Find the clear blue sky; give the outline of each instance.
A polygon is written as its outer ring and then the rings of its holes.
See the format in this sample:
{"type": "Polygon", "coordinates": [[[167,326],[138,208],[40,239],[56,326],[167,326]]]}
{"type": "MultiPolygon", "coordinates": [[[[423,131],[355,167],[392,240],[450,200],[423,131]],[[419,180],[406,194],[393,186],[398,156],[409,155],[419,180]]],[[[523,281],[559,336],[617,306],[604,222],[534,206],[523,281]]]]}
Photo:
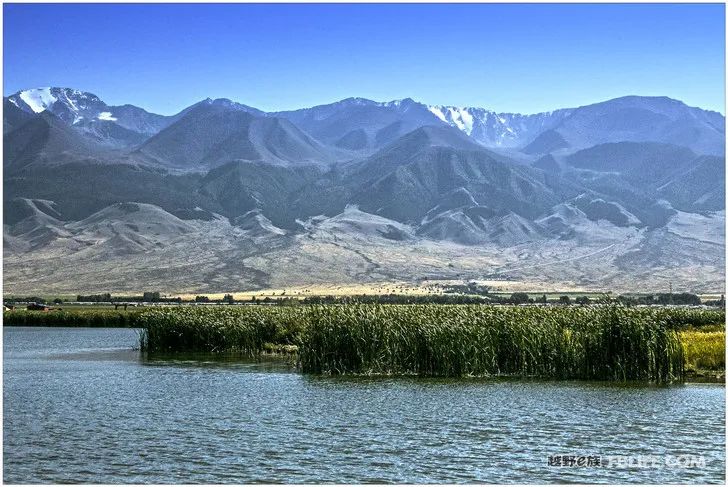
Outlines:
{"type": "Polygon", "coordinates": [[[436,5],[330,5],[138,4],[74,5],[4,4],[4,95],[35,86],[67,86],[95,93],[109,104],[131,103],[157,113],[170,114],[206,97],[225,97],[266,110],[292,109],[335,101],[350,96],[387,100],[409,97],[426,103],[476,106],[527,113],[581,105],[629,94],[671,96],[691,105],[724,112],[724,4],[642,4],[540,5],[536,4],[436,5]]]}

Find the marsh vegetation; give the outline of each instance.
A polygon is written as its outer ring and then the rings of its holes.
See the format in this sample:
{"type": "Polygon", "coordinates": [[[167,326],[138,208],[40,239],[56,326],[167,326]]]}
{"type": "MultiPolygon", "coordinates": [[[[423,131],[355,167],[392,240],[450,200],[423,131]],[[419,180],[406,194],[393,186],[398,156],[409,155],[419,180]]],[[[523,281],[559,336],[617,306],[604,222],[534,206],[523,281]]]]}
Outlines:
{"type": "Polygon", "coordinates": [[[199,352],[231,355],[295,354],[298,367],[304,373],[333,374],[449,376],[510,376],[558,379],[675,381],[683,380],[687,371],[724,369],[725,333],[725,311],[721,309],[662,307],[635,308],[616,305],[569,307],[565,306],[407,305],[350,304],[346,305],[257,306],[165,306],[123,310],[99,309],[42,312],[14,311],[5,314],[5,324],[48,326],[131,327],[141,329],[140,348],[147,353],[199,352]]]}
{"type": "Polygon", "coordinates": [[[248,355],[260,354],[279,346],[297,347],[299,367],[305,373],[328,374],[411,375],[434,376],[524,376],[561,379],[644,380],[663,382],[684,379],[686,357],[711,366],[721,366],[715,359],[701,358],[708,349],[713,358],[724,345],[719,334],[696,338],[700,326],[722,327],[725,311],[676,308],[629,308],[618,306],[586,307],[447,306],[443,305],[358,305],[334,306],[318,305],[293,307],[255,307],[159,308],[146,310],[134,316],[135,325],[143,329],[141,347],[148,352],[235,352],[248,355]]]}

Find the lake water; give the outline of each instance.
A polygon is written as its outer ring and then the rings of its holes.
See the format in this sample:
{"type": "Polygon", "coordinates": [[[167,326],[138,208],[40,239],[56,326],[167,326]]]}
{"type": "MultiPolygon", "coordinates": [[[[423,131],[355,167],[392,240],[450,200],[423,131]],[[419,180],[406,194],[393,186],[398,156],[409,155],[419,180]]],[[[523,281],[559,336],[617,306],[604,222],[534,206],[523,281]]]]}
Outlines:
{"type": "Polygon", "coordinates": [[[664,387],[564,382],[404,379],[361,379],[304,376],[281,366],[177,360],[146,360],[132,349],[138,341],[134,329],[4,328],[4,481],[11,483],[81,482],[86,483],[331,483],[494,483],[606,482],[627,483],[723,483],[725,479],[725,389],[723,385],[695,384],[664,387]],[[609,467],[549,467],[549,455],[600,456],[603,463],[613,458],[609,467]],[[649,458],[648,466],[615,466],[614,455],[649,458]]]}

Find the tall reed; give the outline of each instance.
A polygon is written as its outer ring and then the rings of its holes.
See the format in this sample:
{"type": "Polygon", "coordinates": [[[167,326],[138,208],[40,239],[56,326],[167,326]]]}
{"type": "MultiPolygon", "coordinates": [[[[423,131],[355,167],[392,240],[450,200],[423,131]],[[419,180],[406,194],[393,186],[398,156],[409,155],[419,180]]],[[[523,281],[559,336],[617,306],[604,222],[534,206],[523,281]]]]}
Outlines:
{"type": "Polygon", "coordinates": [[[222,306],[200,308],[194,307],[152,308],[144,311],[135,317],[135,326],[142,329],[140,346],[143,350],[154,352],[236,352],[247,354],[257,354],[264,350],[266,344],[295,345],[300,335],[302,322],[296,319],[295,308],[245,307],[235,307],[222,306]]]}
{"type": "Polygon", "coordinates": [[[685,358],[678,331],[717,328],[723,331],[724,310],[669,308],[641,308],[612,305],[581,307],[535,307],[471,305],[402,305],[349,304],[281,307],[256,306],[156,307],[126,312],[106,310],[39,312],[14,311],[5,313],[5,324],[89,326],[128,326],[141,328],[141,348],[150,352],[227,352],[255,355],[272,350],[298,348],[299,365],[303,372],[322,374],[413,374],[427,376],[526,376],[563,379],[642,380],[662,382],[683,379],[685,358]]]}
{"type": "Polygon", "coordinates": [[[123,311],[110,309],[106,310],[100,309],[86,310],[66,310],[38,311],[16,310],[3,312],[3,326],[32,326],[55,327],[117,327],[121,328],[134,327],[134,315],[139,312],[137,310],[123,311]]]}
{"type": "Polygon", "coordinates": [[[338,374],[413,374],[431,376],[482,376],[509,375],[569,379],[622,380],[648,380],[662,382],[681,379],[683,375],[683,351],[675,331],[657,314],[619,307],[585,308],[557,308],[469,306],[368,306],[311,307],[301,341],[300,360],[303,372],[338,374]]]}
{"type": "Polygon", "coordinates": [[[294,307],[155,308],[144,311],[135,317],[137,326],[143,328],[142,348],[149,351],[218,352],[261,353],[270,343],[298,345],[300,366],[303,372],[325,374],[412,374],[428,376],[496,376],[505,375],[568,379],[620,380],[648,380],[662,382],[682,379],[684,372],[683,350],[675,330],[685,326],[666,310],[615,306],[593,307],[526,307],[438,305],[314,305],[294,307]]]}

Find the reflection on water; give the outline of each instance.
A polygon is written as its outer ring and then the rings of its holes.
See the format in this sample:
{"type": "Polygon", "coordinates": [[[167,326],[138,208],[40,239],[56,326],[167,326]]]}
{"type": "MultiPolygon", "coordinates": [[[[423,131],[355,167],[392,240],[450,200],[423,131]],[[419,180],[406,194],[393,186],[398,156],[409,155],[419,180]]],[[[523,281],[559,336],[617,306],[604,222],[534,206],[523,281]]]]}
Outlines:
{"type": "Polygon", "coordinates": [[[4,337],[4,481],[11,482],[164,483],[338,482],[455,483],[468,482],[545,483],[551,482],[722,483],[725,477],[725,389],[722,385],[696,384],[669,387],[515,380],[320,377],[299,375],[291,365],[278,361],[213,360],[210,356],[145,356],[133,349],[138,340],[135,330],[109,329],[5,328],[4,337]],[[706,468],[563,468],[547,466],[548,455],[703,455],[706,468]]]}
{"type": "Polygon", "coordinates": [[[291,356],[262,355],[258,357],[248,357],[233,353],[227,354],[197,353],[165,354],[156,353],[152,354],[138,353],[135,358],[144,365],[151,366],[207,367],[244,370],[264,372],[291,373],[296,372],[295,358],[291,356]]]}

